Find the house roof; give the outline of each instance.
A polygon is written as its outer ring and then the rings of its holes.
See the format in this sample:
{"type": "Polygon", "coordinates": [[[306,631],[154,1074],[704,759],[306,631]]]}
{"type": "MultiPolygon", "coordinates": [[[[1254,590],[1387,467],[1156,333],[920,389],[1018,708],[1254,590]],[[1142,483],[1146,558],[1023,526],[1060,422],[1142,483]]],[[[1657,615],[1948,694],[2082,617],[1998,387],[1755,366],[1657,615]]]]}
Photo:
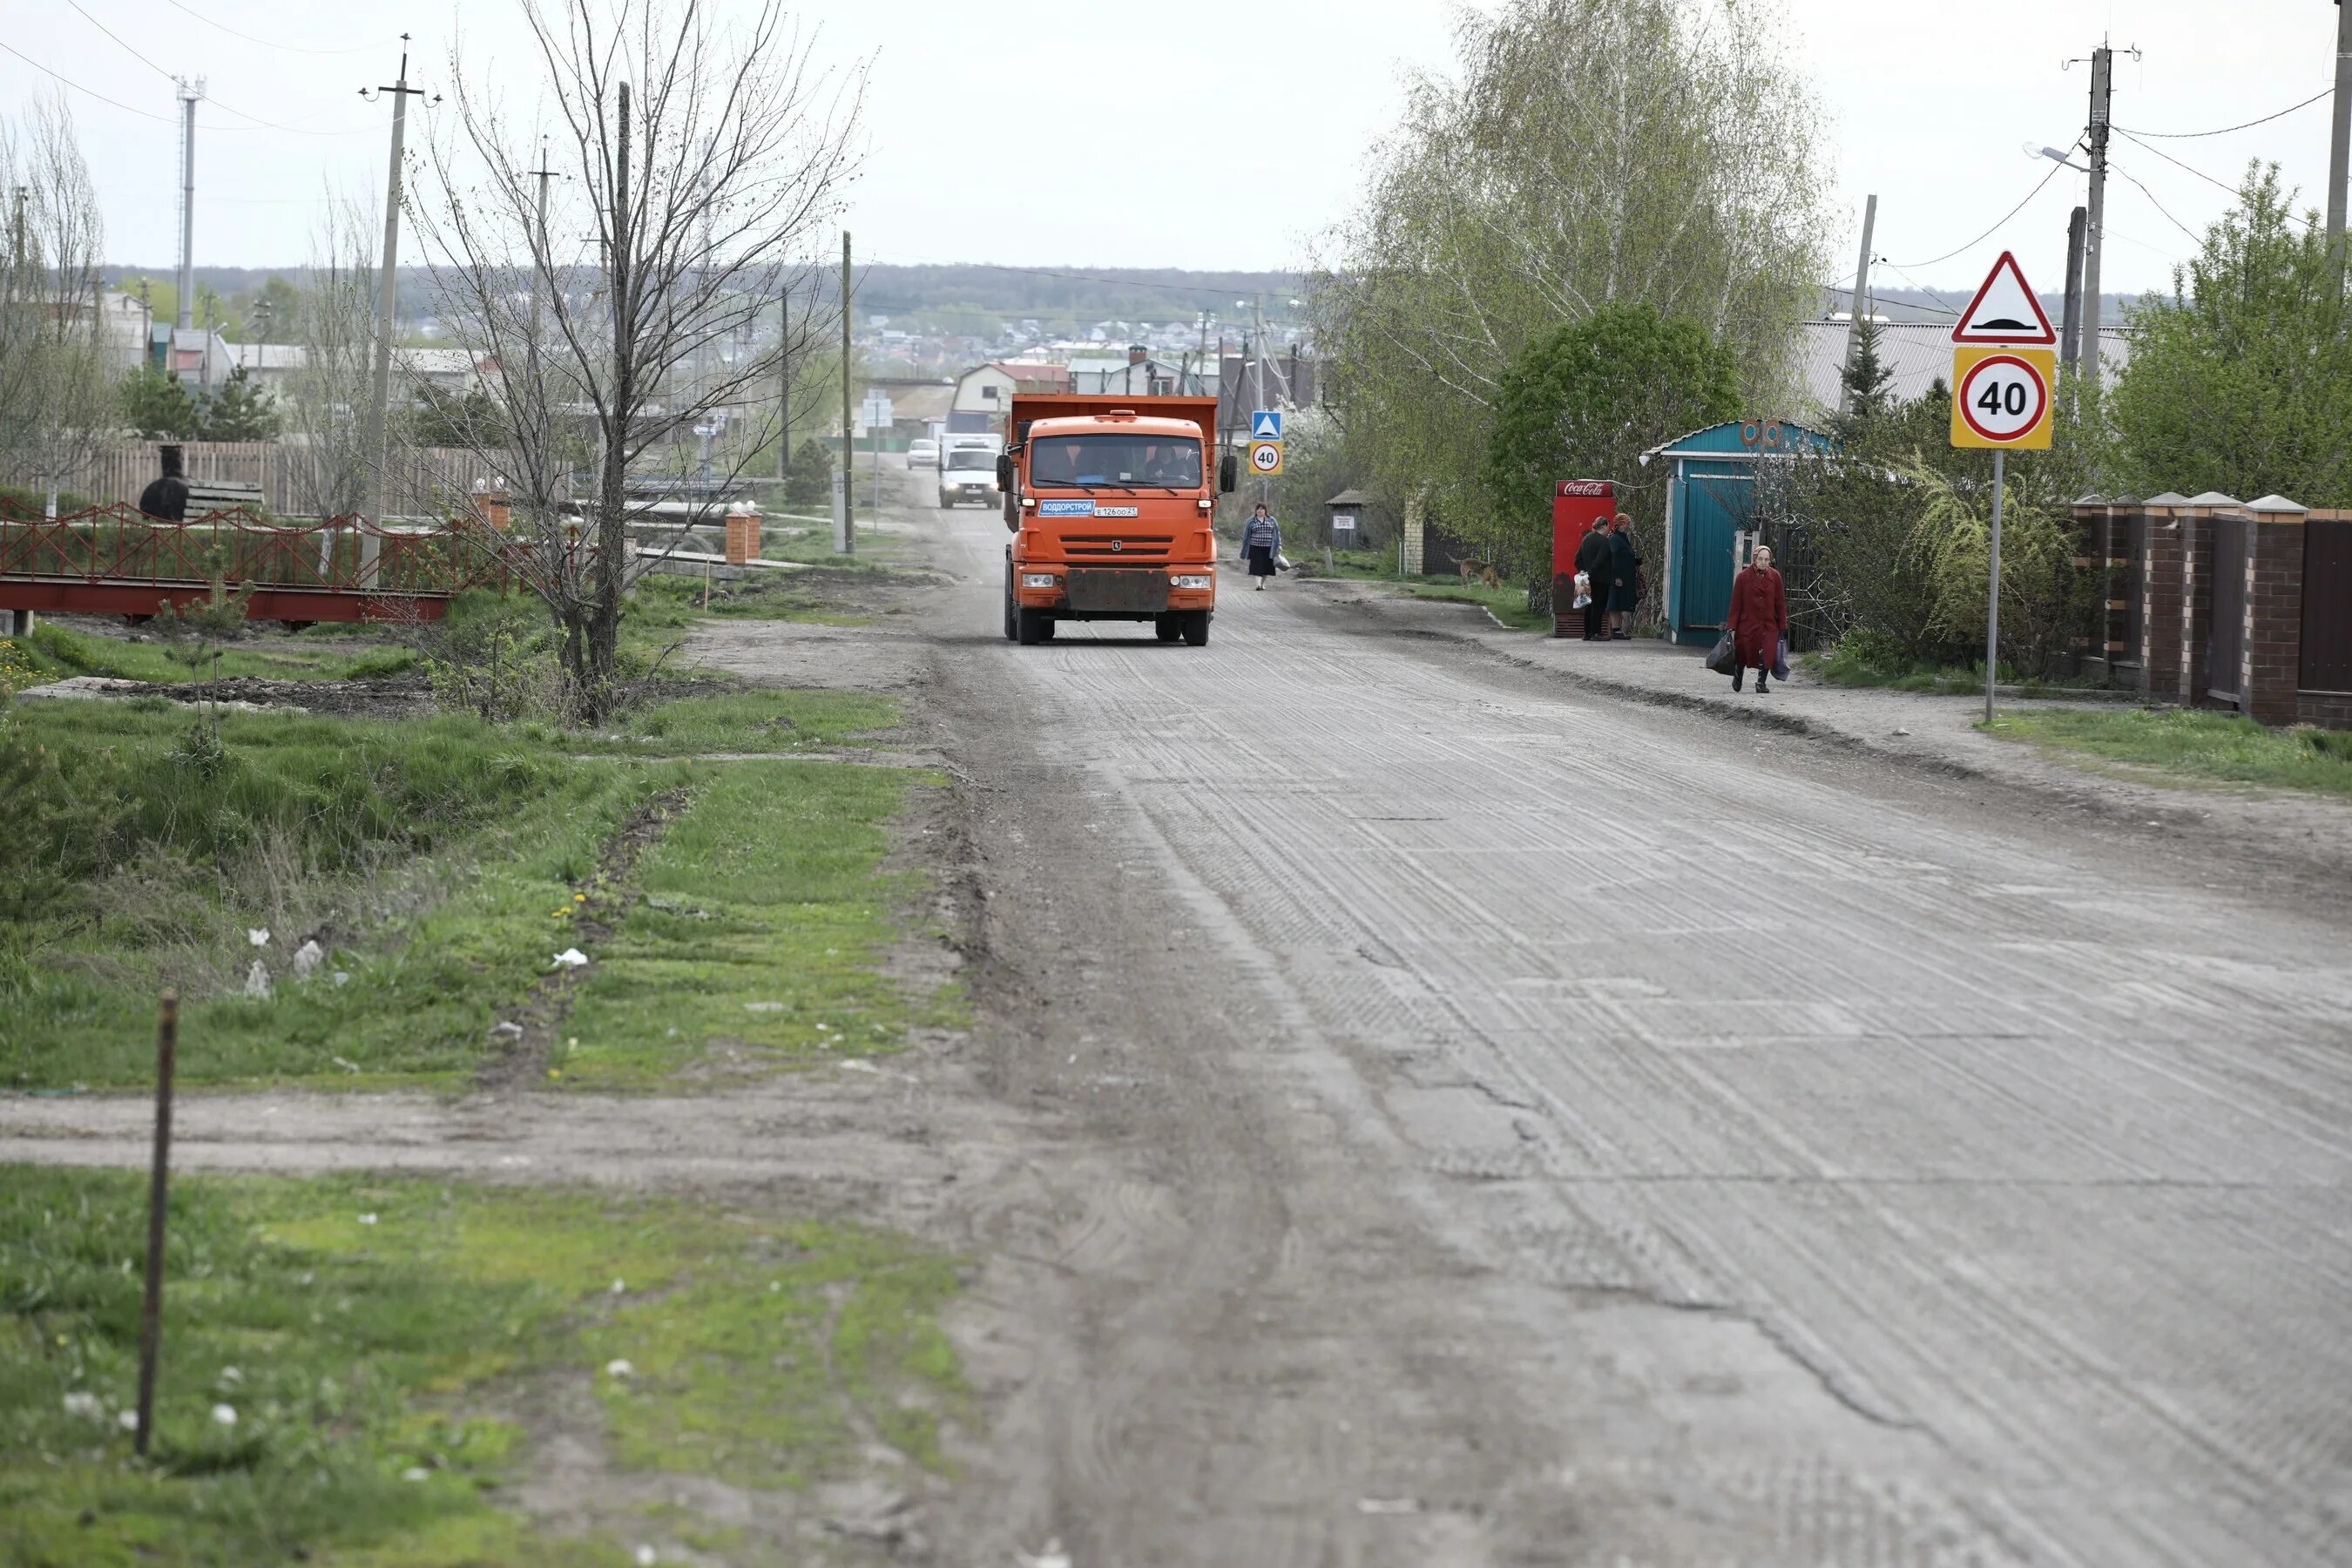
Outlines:
{"type": "MultiPolygon", "coordinates": [[[[1880,360],[1889,373],[1888,393],[1906,401],[1924,395],[1937,380],[1950,381],[1953,345],[1948,322],[1885,321],[1878,323],[1880,360]]],[[[1795,365],[1801,396],[1801,411],[1814,418],[1827,416],[1837,409],[1850,325],[1844,319],[1801,322],[1795,365]]],[[[2128,327],[2103,327],[2098,334],[2103,363],[2110,377],[2128,363],[2132,340],[2128,327]]]]}
{"type": "MultiPolygon", "coordinates": [[[[1759,429],[1759,443],[1752,447],[1746,438],[1746,427],[1759,421],[1732,420],[1694,429],[1644,451],[1638,459],[1644,465],[1656,456],[1705,457],[1735,461],[1773,452],[1760,444],[1764,431],[1759,429]]],[[[1790,452],[1801,441],[1818,451],[1832,446],[1834,437],[1790,418],[1759,422],[1778,425],[1782,432],[1778,452],[1790,452]]]]}
{"type": "Polygon", "coordinates": [[[289,343],[237,343],[228,345],[234,365],[251,371],[290,371],[302,369],[307,362],[307,353],[304,345],[289,343]]]}
{"type": "Polygon", "coordinates": [[[1352,488],[1344,490],[1328,499],[1324,504],[1330,507],[1369,505],[1372,498],[1365,491],[1352,488]]]}

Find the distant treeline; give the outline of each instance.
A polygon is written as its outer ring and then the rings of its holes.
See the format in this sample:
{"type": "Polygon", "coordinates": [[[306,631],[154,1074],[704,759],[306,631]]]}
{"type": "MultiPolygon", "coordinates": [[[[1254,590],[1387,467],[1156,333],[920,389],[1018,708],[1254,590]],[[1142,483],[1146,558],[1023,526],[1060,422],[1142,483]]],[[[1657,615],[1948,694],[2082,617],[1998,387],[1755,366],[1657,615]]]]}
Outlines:
{"type": "MultiPolygon", "coordinates": [[[[1048,326],[1085,325],[1102,321],[1167,322],[1194,321],[1205,310],[1236,331],[1251,312],[1234,301],[1262,300],[1269,320],[1295,319],[1289,301],[1301,296],[1301,279],[1292,273],[1263,271],[1191,271],[1172,268],[1024,268],[971,264],[949,266],[867,266],[857,268],[856,304],[861,314],[909,315],[926,312],[1039,321],[1048,326]]],[[[248,294],[276,276],[301,287],[307,268],[196,267],[195,279],[226,298],[248,294]]],[[[408,320],[428,313],[433,287],[425,268],[402,268],[399,313],[408,320]]],[[[172,278],[177,269],[168,262],[159,266],[120,264],[106,268],[109,279],[135,275],[172,278]]],[[[814,281],[817,297],[829,303],[836,295],[836,273],[827,269],[814,281]]]]}

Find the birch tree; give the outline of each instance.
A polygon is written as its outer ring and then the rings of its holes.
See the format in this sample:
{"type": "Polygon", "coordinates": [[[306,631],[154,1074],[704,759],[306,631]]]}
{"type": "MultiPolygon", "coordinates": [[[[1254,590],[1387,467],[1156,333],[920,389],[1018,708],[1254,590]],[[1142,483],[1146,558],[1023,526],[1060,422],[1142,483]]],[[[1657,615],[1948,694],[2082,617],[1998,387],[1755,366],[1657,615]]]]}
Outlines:
{"type": "Polygon", "coordinates": [[[311,237],[310,260],[291,337],[303,350],[301,363],[289,374],[280,458],[292,510],[322,518],[351,517],[364,507],[373,453],[367,447],[364,414],[373,393],[372,370],[382,218],[372,204],[330,196],[311,237]]]}
{"type": "Polygon", "coordinates": [[[507,479],[526,581],[551,614],[575,715],[593,723],[615,700],[620,616],[631,563],[632,466],[699,424],[730,426],[719,472],[730,479],[775,437],[781,374],[831,334],[816,306],[820,251],[859,162],[853,149],[865,81],[863,66],[828,70],[774,0],[721,24],[706,0],[525,0],[523,9],[546,79],[539,119],[520,117],[452,49],[452,130],[430,142],[428,188],[414,203],[428,265],[455,339],[497,370],[503,390],[499,416],[465,434],[507,479]],[[583,538],[575,545],[564,512],[576,465],[589,469],[577,502],[583,538]],[[540,167],[559,171],[541,225],[540,167]]]}
{"type": "Polygon", "coordinates": [[[1504,374],[1533,335],[1585,318],[1603,304],[1643,305],[1699,326],[1732,357],[1743,396],[1764,408],[1784,392],[1794,323],[1811,308],[1824,273],[1829,219],[1819,117],[1809,91],[1781,62],[1769,32],[1776,13],[1727,0],[1514,0],[1495,16],[1465,15],[1457,36],[1458,72],[1412,80],[1397,132],[1375,150],[1365,195],[1354,215],[1318,242],[1311,310],[1327,360],[1326,393],[1381,458],[1384,490],[1425,495],[1450,529],[1487,542],[1509,531],[1476,481],[1504,374]]]}
{"type": "Polygon", "coordinates": [[[61,97],[35,100],[16,121],[0,121],[0,199],[9,202],[0,258],[0,465],[46,490],[47,511],[55,516],[58,490],[115,435],[119,422],[101,310],[102,223],[70,113],[61,97]]]}

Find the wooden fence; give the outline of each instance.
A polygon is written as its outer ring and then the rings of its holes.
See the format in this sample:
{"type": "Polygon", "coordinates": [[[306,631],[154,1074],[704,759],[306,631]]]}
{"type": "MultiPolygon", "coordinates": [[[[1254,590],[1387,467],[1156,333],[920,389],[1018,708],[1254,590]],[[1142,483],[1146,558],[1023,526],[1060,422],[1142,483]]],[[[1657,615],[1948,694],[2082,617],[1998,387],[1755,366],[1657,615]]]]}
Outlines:
{"type": "MultiPolygon", "coordinates": [[[[185,477],[194,484],[260,484],[264,506],[275,513],[292,514],[304,509],[296,494],[296,469],[306,455],[299,445],[277,442],[181,442],[185,477]]],[[[417,448],[394,454],[385,487],[385,509],[392,516],[442,516],[452,501],[490,473],[490,466],[471,450],[446,448],[417,448]]],[[[135,504],[147,484],[160,475],[159,441],[140,441],[108,449],[64,486],[100,506],[120,502],[135,504]]]]}

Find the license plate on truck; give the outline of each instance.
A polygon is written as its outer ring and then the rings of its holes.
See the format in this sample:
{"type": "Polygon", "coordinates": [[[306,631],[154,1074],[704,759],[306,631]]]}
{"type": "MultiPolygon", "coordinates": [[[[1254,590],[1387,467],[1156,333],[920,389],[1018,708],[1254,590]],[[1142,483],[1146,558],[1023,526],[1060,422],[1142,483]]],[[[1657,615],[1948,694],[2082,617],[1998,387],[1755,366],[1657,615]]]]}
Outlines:
{"type": "Polygon", "coordinates": [[[1144,616],[1166,612],[1170,584],[1164,572],[1157,570],[1118,569],[1074,569],[1067,574],[1066,595],[1070,609],[1084,612],[1133,612],[1144,616]]]}

